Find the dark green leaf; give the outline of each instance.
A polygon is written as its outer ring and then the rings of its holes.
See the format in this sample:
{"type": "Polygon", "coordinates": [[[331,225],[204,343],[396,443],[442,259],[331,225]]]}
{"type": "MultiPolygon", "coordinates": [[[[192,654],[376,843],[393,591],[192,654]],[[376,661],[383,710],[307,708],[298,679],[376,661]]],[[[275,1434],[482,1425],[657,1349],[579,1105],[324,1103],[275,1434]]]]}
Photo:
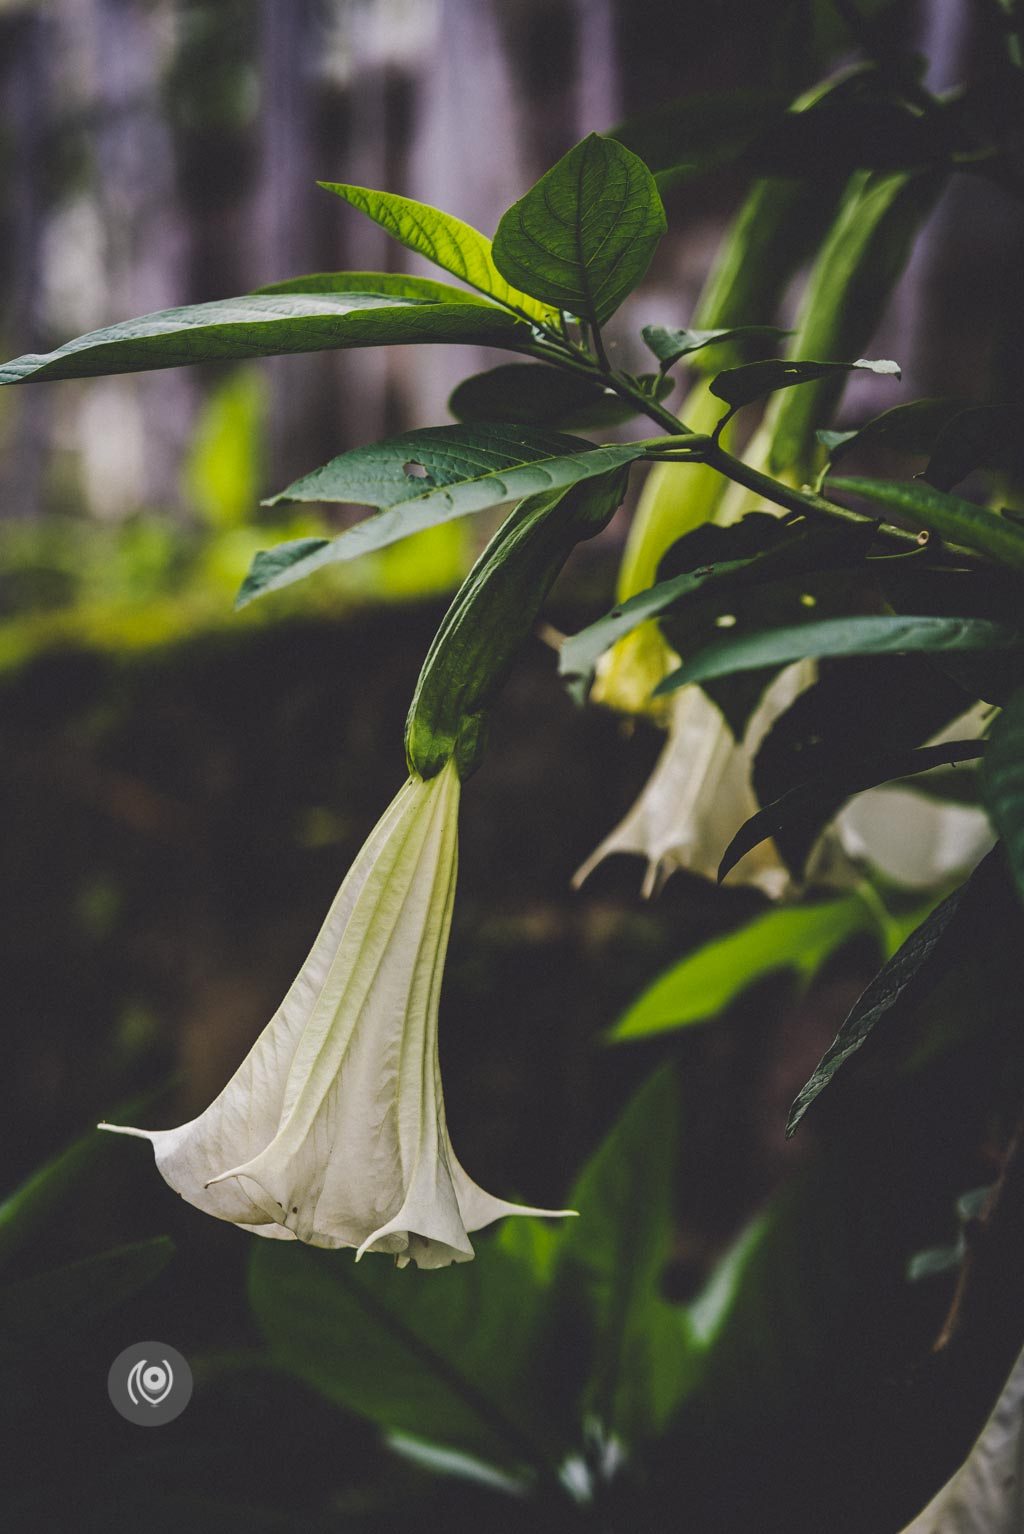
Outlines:
{"type": "Polygon", "coordinates": [[[1011,697],[992,729],[989,748],[981,773],[981,784],[984,804],[997,831],[1005,843],[1011,869],[1019,892],[1024,898],[1024,689],[1019,689],[1011,697]]]}
{"type": "Polygon", "coordinates": [[[914,455],[927,454],[944,426],[964,410],[963,402],[954,399],[928,398],[893,407],[870,420],[861,428],[848,431],[818,431],[816,435],[828,450],[833,464],[855,446],[877,445],[893,451],[914,455]]]}
{"type": "MultiPolygon", "coordinates": [[[[920,746],[962,714],[973,697],[943,673],[928,655],[887,656],[823,661],[817,681],[803,691],[766,733],[755,757],[752,779],[757,801],[763,806],[773,803],[795,785],[840,771],[863,755],[867,740],[877,752],[920,746]]],[[[841,798],[829,803],[822,800],[820,818],[809,816],[774,832],[776,844],[791,870],[801,877],[806,858],[824,825],[840,807],[841,798]]]]}
{"type": "Polygon", "coordinates": [[[494,305],[484,296],[434,279],[400,273],[386,273],[354,271],[309,274],[264,285],[254,291],[258,295],[338,293],[357,293],[382,295],[422,302],[450,304],[469,304],[491,309],[494,305]]]}
{"type": "Polygon", "coordinates": [[[863,359],[848,363],[771,359],[730,369],[718,375],[710,385],[711,393],[727,402],[733,410],[775,391],[860,369],[899,378],[901,374],[898,363],[884,360],[874,361],[863,359]]]}
{"type": "Polygon", "coordinates": [[[641,280],[667,224],[654,178],[642,160],[614,141],[591,134],[559,161],[541,180],[503,215],[494,239],[494,261],[505,277],[535,297],[594,324],[602,324],[641,280]]]}
{"type": "Polygon", "coordinates": [[[776,340],[790,333],[777,327],[765,325],[744,325],[727,328],[709,329],[672,329],[660,326],[643,327],[642,337],[649,348],[666,370],[681,358],[715,343],[742,343],[754,341],[776,340]]]}
{"type": "MultiPolygon", "coordinates": [[[[539,363],[509,363],[467,379],[456,388],[447,405],[452,415],[462,422],[492,422],[547,426],[556,429],[575,429],[612,426],[636,417],[638,408],[595,381],[539,363]]],[[[649,385],[653,399],[665,399],[674,386],[670,380],[647,378],[638,381],[649,385]]]]}
{"type": "Polygon", "coordinates": [[[850,796],[884,783],[942,766],[979,758],[984,754],[985,742],[970,740],[897,752],[876,754],[846,763],[843,767],[797,785],[754,815],[737,832],[723,855],[718,873],[720,881],[755,846],[791,827],[809,822],[818,827],[850,796]]]}
{"type": "Polygon", "coordinates": [[[239,594],[237,606],[300,579],[327,564],[344,561],[385,546],[422,529],[525,496],[560,489],[616,469],[642,455],[643,448],[633,444],[595,446],[577,437],[508,427],[479,425],[427,429],[413,432],[344,454],[299,480],[270,501],[354,502],[385,508],[330,541],[303,539],[257,556],[239,594]]]}
{"type": "Polygon", "coordinates": [[[332,1253],[275,1242],[260,1242],[251,1259],[249,1298],[276,1365],[298,1376],[333,1402],[370,1419],[386,1430],[475,1456],[503,1468],[517,1470],[555,1453],[555,1445],[546,1443],[544,1403],[537,1398],[534,1357],[544,1285],[531,1264],[515,1252],[505,1229],[480,1241],[476,1259],[430,1276],[434,1283],[408,1283],[410,1275],[377,1257],[354,1265],[350,1253],[332,1253]]]}
{"type": "Polygon", "coordinates": [[[0,1368],[32,1364],[50,1348],[61,1349],[71,1337],[122,1304],[158,1276],[173,1255],[173,1245],[167,1237],[156,1237],[105,1252],[0,1288],[0,1368]]]}
{"type": "Polygon", "coordinates": [[[474,303],[427,303],[394,296],[357,294],[257,295],[163,311],[92,332],[44,355],[27,354],[0,367],[0,385],[187,366],[201,362],[244,359],[370,345],[445,342],[495,344],[529,336],[526,326],[503,310],[474,303]]]}
{"type": "Polygon", "coordinates": [[[369,216],[398,241],[487,296],[537,322],[547,323],[558,319],[546,303],[538,303],[528,293],[510,285],[495,265],[490,240],[471,226],[443,211],[406,197],[353,185],[321,182],[321,186],[369,216]]]}
{"type": "Polygon", "coordinates": [[[798,659],[845,655],[866,655],[923,651],[996,651],[1019,648],[1023,640],[1017,631],[983,619],[900,615],[839,618],[717,640],[659,684],[655,694],[664,694],[689,683],[771,665],[782,665],[798,659]]]}
{"type": "Polygon", "coordinates": [[[873,928],[872,916],[863,900],[853,897],[800,907],[780,907],[761,914],[736,931],[710,941],[665,972],[630,1006],[608,1035],[610,1042],[632,1041],[710,1020],[725,1009],[750,986],[779,970],[790,970],[808,984],[830,955],[853,935],[873,928]]]}
{"type": "Polygon", "coordinates": [[[793,1104],[787,1124],[787,1136],[792,1134],[811,1105],[850,1058],[862,1048],[875,1028],[884,1022],[889,1030],[936,988],[976,940],[976,923],[991,921],[995,896],[1004,877],[998,847],[984,859],[969,880],[939,904],[883,967],[852,1008],[836,1038],[793,1104]]]}
{"type": "Polygon", "coordinates": [[[964,410],[946,423],[935,444],[923,478],[938,489],[948,490],[977,468],[1000,469],[1015,479],[1019,478],[1024,462],[1024,404],[1010,404],[978,406],[964,410]]]}
{"type": "Polygon", "coordinates": [[[898,514],[906,521],[950,541],[989,556],[1006,567],[1024,571],[1024,527],[985,508],[917,482],[891,481],[854,477],[830,479],[830,489],[863,498],[898,514]]]}
{"type": "Polygon", "coordinates": [[[634,116],[612,130],[612,136],[642,158],[653,171],[682,169],[696,175],[736,157],[768,124],[780,118],[789,102],[784,94],[769,90],[740,89],[720,92],[694,92],[647,113],[634,116]]]}

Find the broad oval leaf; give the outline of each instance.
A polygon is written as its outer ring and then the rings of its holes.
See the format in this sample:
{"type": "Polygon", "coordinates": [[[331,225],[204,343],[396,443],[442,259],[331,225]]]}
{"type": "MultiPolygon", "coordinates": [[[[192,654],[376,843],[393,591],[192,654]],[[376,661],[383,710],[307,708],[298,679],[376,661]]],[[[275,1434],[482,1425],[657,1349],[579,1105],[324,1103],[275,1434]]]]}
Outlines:
{"type": "Polygon", "coordinates": [[[631,1041],[707,1021],[729,1006],[743,991],[770,974],[790,969],[808,984],[830,955],[853,935],[872,928],[873,920],[865,902],[854,896],[802,907],[783,907],[764,912],[737,930],[708,942],[665,972],[632,1004],[608,1034],[609,1042],[631,1041]]]}
{"type": "Polygon", "coordinates": [[[710,644],[660,683],[655,694],[668,693],[685,684],[806,658],[926,651],[998,651],[1021,648],[1022,636],[1018,631],[982,618],[967,618],[901,615],[839,618],[725,638],[710,644]]]}
{"type": "Polygon", "coordinates": [[[970,502],[918,482],[891,481],[857,477],[829,479],[830,490],[851,494],[881,505],[926,530],[965,547],[987,555],[1003,565],[1016,570],[1024,570],[1024,529],[1011,520],[970,502]]]}
{"type": "Polygon", "coordinates": [[[0,385],[181,367],[207,361],[233,360],[362,346],[426,342],[518,344],[529,335],[528,327],[503,310],[474,303],[428,303],[397,296],[364,293],[254,295],[162,311],[88,333],[45,355],[27,354],[0,367],[0,385]]]}
{"type": "Polygon", "coordinates": [[[667,223],[655,180],[643,161],[615,141],[591,134],[564,156],[530,191],[502,216],[494,241],[494,261],[506,278],[539,299],[597,325],[609,318],[643,277],[667,223]]]}
{"type": "Polygon", "coordinates": [[[301,539],[257,556],[237,599],[240,607],[262,593],[294,582],[326,564],[343,561],[380,548],[427,527],[526,496],[567,487],[627,464],[645,451],[638,444],[615,444],[597,447],[581,439],[557,433],[532,432],[497,426],[433,428],[411,432],[343,455],[295,483],[271,501],[346,502],[376,506],[383,510],[331,540],[301,539]]]}
{"type": "Polygon", "coordinates": [[[550,307],[506,280],[492,256],[492,243],[487,237],[465,222],[443,211],[410,198],[359,186],[324,181],[319,184],[374,220],[400,243],[431,261],[485,295],[537,322],[548,324],[559,318],[550,307]]]}
{"type": "Polygon", "coordinates": [[[767,394],[783,389],[859,369],[897,378],[901,376],[900,366],[895,361],[859,359],[850,363],[777,359],[770,359],[739,366],[719,374],[709,386],[712,393],[723,400],[734,410],[767,394]]]}
{"type": "Polygon", "coordinates": [[[838,806],[849,797],[895,779],[982,757],[987,744],[977,739],[879,754],[857,760],[794,787],[751,817],[738,831],[726,849],[718,871],[719,881],[755,846],[791,827],[809,821],[816,826],[827,820],[838,806]]]}
{"type": "Polygon", "coordinates": [[[897,452],[913,455],[927,455],[944,426],[964,411],[964,401],[942,398],[926,398],[893,407],[872,418],[860,428],[846,431],[817,430],[816,437],[826,448],[833,464],[855,446],[870,443],[897,452]]]}
{"type": "Polygon", "coordinates": [[[1022,444],[1024,440],[1024,405],[1017,403],[975,406],[965,409],[946,423],[935,443],[923,478],[939,490],[948,490],[977,468],[1000,468],[1014,482],[1019,481],[1022,465],[1022,444]]]}
{"type": "Polygon", "coordinates": [[[767,340],[777,341],[791,332],[769,325],[741,325],[733,327],[712,329],[667,328],[662,326],[645,326],[641,332],[644,342],[666,370],[683,357],[716,343],[740,343],[767,340]]]}
{"type": "MultiPolygon", "coordinates": [[[[570,429],[620,424],[637,416],[638,406],[622,399],[599,382],[540,363],[508,363],[468,378],[450,396],[448,407],[452,415],[462,422],[502,422],[570,429]]],[[[671,380],[648,378],[640,381],[653,385],[652,399],[663,400],[675,387],[671,380]]]]}
{"type": "Polygon", "coordinates": [[[1024,689],[1019,689],[1011,697],[992,728],[988,752],[981,773],[981,784],[984,803],[993,824],[1005,843],[1013,875],[1020,894],[1024,899],[1024,689]]]}

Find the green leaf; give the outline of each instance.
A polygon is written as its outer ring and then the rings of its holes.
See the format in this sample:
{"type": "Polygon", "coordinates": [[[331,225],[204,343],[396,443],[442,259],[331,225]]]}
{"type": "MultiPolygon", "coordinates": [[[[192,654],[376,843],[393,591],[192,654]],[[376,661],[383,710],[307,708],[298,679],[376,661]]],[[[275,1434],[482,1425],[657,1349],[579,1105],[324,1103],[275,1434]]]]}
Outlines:
{"type": "Polygon", "coordinates": [[[897,363],[886,360],[870,361],[862,358],[849,363],[770,359],[742,365],[719,374],[709,386],[712,394],[726,402],[733,411],[767,394],[783,389],[860,369],[883,375],[899,378],[902,371],[897,363]]]}
{"type": "Polygon", "coordinates": [[[582,1404],[583,1415],[594,1415],[607,1433],[614,1433],[631,1446],[662,1429],[685,1391],[692,1371],[686,1312],[662,1299],[660,1287],[672,1236],[672,1176],[679,1130],[678,1090],[671,1069],[663,1068],[640,1089],[585,1168],[570,1196],[581,1217],[563,1229],[555,1286],[576,1326],[585,1317],[590,1345],[590,1373],[582,1404]]]}
{"type": "MultiPolygon", "coordinates": [[[[817,681],[803,691],[772,725],[759,746],[751,778],[759,805],[774,803],[794,785],[845,771],[846,766],[863,755],[865,741],[871,741],[873,751],[900,750],[922,745],[962,714],[972,696],[946,676],[927,654],[902,656],[864,657],[822,662],[817,681]]],[[[818,813],[774,832],[776,845],[792,871],[800,878],[807,857],[822,828],[839,808],[842,800],[820,801],[818,813]]],[[[916,785],[922,790],[935,779],[924,779],[916,785]]],[[[967,773],[956,774],[961,785],[967,773]]]]}
{"type": "Polygon", "coordinates": [[[237,605],[293,582],[330,563],[352,559],[429,527],[528,495],[560,489],[620,467],[642,455],[644,448],[635,444],[595,446],[578,437],[499,426],[425,428],[341,455],[298,481],[270,501],[354,502],[385,508],[330,541],[303,539],[257,556],[239,594],[237,605]]]}
{"type": "Polygon", "coordinates": [[[545,1432],[546,1412],[536,1393],[535,1349],[544,1290],[535,1267],[505,1244],[503,1231],[480,1240],[475,1261],[449,1267],[430,1284],[408,1283],[408,1274],[377,1258],[354,1264],[349,1253],[331,1253],[279,1242],[259,1242],[250,1262],[250,1300],[275,1364],[300,1378],[331,1401],[373,1421],[389,1433],[407,1435],[516,1471],[556,1453],[545,1432]]]}
{"type": "Polygon", "coordinates": [[[549,306],[507,282],[493,259],[491,241],[473,227],[445,212],[407,197],[347,184],[320,182],[321,186],[371,218],[403,245],[423,256],[488,297],[536,322],[549,324],[557,322],[558,317],[549,306]]]}
{"type": "Polygon", "coordinates": [[[916,482],[891,481],[854,477],[829,479],[830,490],[857,496],[895,512],[912,524],[937,534],[941,537],[988,556],[1010,569],[1024,570],[1024,529],[1012,521],[973,503],[916,482]]]}
{"type": "Polygon", "coordinates": [[[667,224],[655,180],[642,160],[614,141],[591,134],[559,161],[522,199],[503,215],[494,239],[494,261],[506,278],[542,300],[598,326],[610,317],[642,278],[667,224]]]}
{"type": "Polygon", "coordinates": [[[167,310],[94,331],[44,355],[27,354],[0,367],[0,385],[187,366],[201,362],[245,359],[362,346],[425,342],[517,344],[530,334],[523,324],[503,310],[474,303],[427,303],[383,294],[300,294],[255,295],[167,310]]]}
{"type": "Polygon", "coordinates": [[[807,985],[831,954],[854,934],[872,929],[872,918],[863,900],[852,897],[801,907],[775,908],[759,915],[738,930],[711,941],[667,970],[630,1006],[608,1035],[609,1042],[630,1041],[705,1022],[724,1010],[751,985],[780,970],[791,970],[807,985]]]}
{"type": "Polygon", "coordinates": [[[1024,439],[1024,405],[1017,403],[977,406],[964,410],[946,423],[933,447],[932,455],[923,476],[926,481],[940,490],[948,490],[977,468],[1000,468],[1013,480],[1019,479],[1024,462],[1022,443],[1024,439]]]}
{"type": "Polygon", "coordinates": [[[998,847],[984,859],[969,880],[936,906],[878,973],[855,1004],[823,1058],[793,1103],[787,1125],[787,1136],[792,1135],[809,1108],[850,1058],[862,1049],[875,1029],[883,1022],[889,1030],[936,988],[976,940],[976,923],[991,922],[994,895],[1003,876],[998,847]]]}
{"type": "Polygon", "coordinates": [[[264,285],[253,291],[258,295],[338,293],[357,293],[383,295],[420,302],[475,305],[484,308],[493,308],[493,304],[483,296],[435,279],[401,273],[386,273],[354,271],[309,274],[264,285]]]}
{"type": "Polygon", "coordinates": [[[719,881],[755,846],[791,827],[809,821],[815,826],[822,825],[847,798],[880,784],[945,765],[976,759],[984,755],[986,742],[969,740],[896,752],[880,753],[852,761],[792,788],[752,816],[737,832],[723,854],[718,873],[719,881]]]}
{"type": "Polygon", "coordinates": [[[981,772],[981,785],[984,804],[995,828],[1005,843],[1011,869],[1019,892],[1024,899],[1024,689],[1017,689],[992,727],[988,751],[981,772]]]}
{"type": "Polygon", "coordinates": [[[741,325],[733,327],[713,329],[672,329],[660,326],[646,326],[641,332],[645,343],[666,370],[681,358],[715,343],[741,343],[766,340],[778,340],[790,332],[771,325],[741,325]]]}
{"type": "Polygon", "coordinates": [[[807,658],[848,655],[866,655],[920,651],[948,652],[1017,650],[1022,641],[1020,632],[984,619],[902,615],[840,618],[741,635],[734,640],[727,637],[710,644],[660,683],[654,695],[666,694],[685,684],[807,658]]]}
{"type": "Polygon", "coordinates": [[[156,1278],[173,1256],[174,1247],[168,1237],[157,1237],[107,1251],[0,1288],[0,1368],[34,1364],[40,1355],[52,1348],[60,1349],[74,1335],[115,1309],[156,1278]]]}
{"type": "Polygon", "coordinates": [[[846,431],[817,430],[816,437],[829,451],[832,464],[852,448],[867,443],[881,446],[889,450],[914,455],[927,454],[944,426],[964,411],[963,401],[941,398],[929,398],[895,406],[874,417],[858,429],[846,431]]]}
{"type": "MultiPolygon", "coordinates": [[[[630,420],[638,414],[638,406],[624,400],[598,382],[539,363],[509,363],[468,378],[455,389],[448,402],[449,411],[460,421],[547,426],[556,429],[575,429],[610,426],[630,420]]],[[[661,401],[675,388],[671,380],[645,375],[636,381],[647,386],[651,397],[661,401]]]]}

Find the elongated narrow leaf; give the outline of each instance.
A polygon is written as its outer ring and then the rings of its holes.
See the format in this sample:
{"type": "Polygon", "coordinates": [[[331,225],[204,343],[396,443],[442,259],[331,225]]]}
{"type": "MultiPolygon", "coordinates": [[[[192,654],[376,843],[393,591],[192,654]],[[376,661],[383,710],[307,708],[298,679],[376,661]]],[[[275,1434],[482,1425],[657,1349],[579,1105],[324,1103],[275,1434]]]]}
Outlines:
{"type": "Polygon", "coordinates": [[[359,293],[383,295],[419,302],[474,305],[485,308],[494,308],[493,303],[481,295],[435,279],[401,273],[386,273],[359,271],[340,271],[308,274],[264,285],[254,291],[259,295],[342,293],[359,293]]]}
{"type": "Polygon", "coordinates": [[[383,1429],[474,1456],[506,1470],[517,1470],[544,1455],[544,1404],[537,1394],[534,1349],[544,1288],[535,1268],[507,1248],[504,1231],[481,1239],[475,1261],[447,1269],[440,1284],[410,1286],[401,1271],[381,1260],[354,1265],[343,1255],[261,1241],[250,1262],[250,1299],[275,1364],[304,1380],[326,1398],[373,1421],[383,1429]]]}
{"type": "Polygon", "coordinates": [[[443,211],[410,198],[349,184],[321,182],[321,186],[371,218],[402,244],[487,296],[539,323],[556,322],[557,316],[550,307],[506,280],[493,260],[491,241],[467,223],[443,211]]]}
{"type": "Polygon", "coordinates": [[[849,797],[878,785],[934,768],[977,759],[985,754],[986,743],[977,740],[950,742],[943,745],[878,754],[857,760],[796,786],[751,817],[737,832],[723,855],[718,872],[719,881],[755,846],[795,825],[808,821],[817,826],[849,797]]]}
{"type": "Polygon", "coordinates": [[[543,301],[598,325],[603,323],[641,280],[667,224],[654,177],[642,160],[615,141],[591,134],[559,161],[528,193],[502,216],[494,241],[494,262],[508,280],[543,301]]]}
{"type": "Polygon", "coordinates": [[[157,1277],[173,1256],[174,1247],[168,1237],[157,1237],[121,1247],[0,1287],[0,1369],[36,1364],[40,1356],[52,1348],[59,1352],[73,1336],[116,1308],[157,1277]]]}
{"type": "Polygon", "coordinates": [[[771,340],[775,342],[790,332],[771,325],[742,325],[736,327],[712,329],[672,329],[660,326],[643,327],[642,336],[649,349],[666,369],[685,356],[716,343],[742,343],[771,340]]]}
{"type": "Polygon", "coordinates": [[[630,444],[596,447],[577,437],[497,426],[426,428],[344,454],[295,483],[272,501],[339,501],[374,505],[383,510],[331,540],[302,539],[257,556],[240,592],[237,605],[302,578],[324,565],[353,558],[387,545],[427,527],[529,495],[566,487],[626,464],[642,454],[643,448],[630,444]]]}
{"type": "Polygon", "coordinates": [[[990,922],[1005,879],[998,847],[985,858],[968,881],[939,904],[913,932],[862,993],[823,1058],[792,1104],[786,1133],[791,1136],[807,1111],[847,1061],[863,1047],[874,1030],[884,1021],[889,1027],[935,988],[975,940],[977,922],[990,922]]]}
{"type": "Polygon", "coordinates": [[[871,928],[872,920],[864,902],[854,897],[809,906],[772,909],[758,916],[738,930],[709,942],[665,972],[632,1004],[611,1030],[608,1041],[617,1043],[643,1038],[708,1021],[726,1008],[751,985],[781,970],[791,970],[808,983],[831,954],[854,934],[871,928]]]}
{"type": "Polygon", "coordinates": [[[1024,571],[1024,527],[983,507],[917,482],[890,481],[854,477],[829,479],[830,491],[838,491],[863,498],[898,514],[912,525],[937,534],[942,538],[987,555],[1008,568],[1024,571]]]}
{"type": "MultiPolygon", "coordinates": [[[[593,380],[540,363],[509,363],[470,377],[457,387],[449,399],[449,410],[459,421],[548,426],[557,429],[577,429],[615,425],[636,417],[639,408],[593,380]]],[[[649,387],[652,398],[665,399],[675,385],[669,380],[649,375],[637,381],[649,387]]]]}
{"type": "Polygon", "coordinates": [[[989,749],[982,769],[981,780],[983,799],[990,818],[1005,843],[1013,875],[1020,894],[1024,899],[1024,689],[1019,689],[1011,697],[992,729],[989,749]]]}
{"type": "Polygon", "coordinates": [[[901,615],[840,618],[721,639],[708,646],[659,684],[656,694],[663,694],[689,683],[806,658],[929,651],[941,652],[1018,650],[1023,640],[1019,631],[983,619],[901,615]]]}
{"type": "Polygon", "coordinates": [[[529,336],[528,327],[503,310],[474,303],[413,302],[407,297],[356,293],[256,295],[162,311],[86,334],[45,355],[26,354],[0,367],[0,385],[180,367],[208,361],[234,360],[363,346],[433,342],[494,344],[516,343],[529,336]]]}
{"type": "Polygon", "coordinates": [[[859,369],[897,378],[901,376],[900,366],[894,361],[859,359],[849,363],[775,359],[741,365],[721,373],[710,384],[711,393],[726,402],[734,410],[772,392],[859,369]]]}

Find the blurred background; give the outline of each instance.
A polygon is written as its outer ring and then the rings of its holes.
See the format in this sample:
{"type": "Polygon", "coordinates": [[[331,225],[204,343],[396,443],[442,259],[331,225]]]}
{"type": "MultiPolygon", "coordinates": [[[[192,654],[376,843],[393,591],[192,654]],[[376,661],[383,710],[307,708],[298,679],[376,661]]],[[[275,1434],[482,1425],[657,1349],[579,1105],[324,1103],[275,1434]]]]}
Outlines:
{"type": "MultiPolygon", "coordinates": [[[[0,911],[7,1080],[0,1179],[7,1186],[139,1092],[155,1094],[136,1122],[165,1126],[193,1115],[221,1087],[284,992],[350,860],[403,776],[402,722],[422,657],[450,594],[489,532],[479,519],[453,523],[233,615],[232,597],[258,547],[323,528],[319,516],[263,512],[259,499],[343,449],[404,428],[443,422],[452,385],[498,358],[463,347],[355,351],[9,390],[0,393],[0,911]]],[[[441,206],[483,230],[577,139],[682,94],[736,88],[796,93],[856,53],[838,14],[823,4],[624,0],[0,0],[0,338],[5,356],[50,349],[73,335],[147,311],[234,295],[300,273],[341,269],[426,270],[371,223],[316,186],[317,178],[380,186],[441,206]]],[[[454,1143],[476,1179],[496,1192],[557,1206],[580,1164],[665,1047],[604,1050],[596,1040],[636,992],[682,952],[759,909],[758,896],[676,876],[655,904],[639,903],[640,865],[617,858],[572,896],[570,874],[634,799],[661,745],[656,731],[572,707],[538,641],[506,690],[485,768],[466,789],[460,886],[442,1013],[442,1053],[454,1143]]],[[[189,1356],[229,1354],[254,1344],[240,1296],[247,1240],[180,1204],[154,1173],[147,1148],[118,1141],[103,1152],[103,1179],[38,1238],[32,1268],[148,1234],[172,1233],[179,1253],[156,1285],[86,1341],[59,1408],[49,1399],[23,1419],[26,1453],[42,1420],[68,1473],[102,1476],[130,1448],[139,1486],[175,1487],[174,1455],[186,1451],[203,1496],[247,1511],[245,1528],[291,1528],[324,1504],[359,1511],[362,1488],[392,1474],[356,1419],[331,1418],[296,1386],[233,1385],[140,1461],[132,1430],[109,1414],[97,1362],[145,1334],[164,1337],[189,1356]],[[254,1478],[271,1452],[303,1489],[274,1488],[266,1524],[252,1511],[254,1478]]],[[[686,1299],[741,1221],[804,1152],[783,1141],[784,1114],[867,973],[854,946],[799,1003],[783,981],[758,988],[714,1028],[678,1036],[686,1131],[670,1292],[686,1299]]],[[[976,394],[998,365],[1013,390],[1021,316],[993,325],[997,289],[1021,292],[1021,210],[986,182],[958,177],[937,205],[869,353],[904,365],[903,397],[976,394]]],[[[730,168],[675,189],[656,268],[611,331],[625,359],[640,323],[685,324],[746,180],[730,168]]],[[[990,44],[987,7],[956,0],[898,6],[901,35],[928,55],[928,85],[944,89],[990,44]]],[[[554,594],[550,621],[572,630],[607,606],[626,521],[581,552],[554,594]]],[[[840,425],[898,401],[887,382],[867,376],[848,390],[840,425]]]]}

